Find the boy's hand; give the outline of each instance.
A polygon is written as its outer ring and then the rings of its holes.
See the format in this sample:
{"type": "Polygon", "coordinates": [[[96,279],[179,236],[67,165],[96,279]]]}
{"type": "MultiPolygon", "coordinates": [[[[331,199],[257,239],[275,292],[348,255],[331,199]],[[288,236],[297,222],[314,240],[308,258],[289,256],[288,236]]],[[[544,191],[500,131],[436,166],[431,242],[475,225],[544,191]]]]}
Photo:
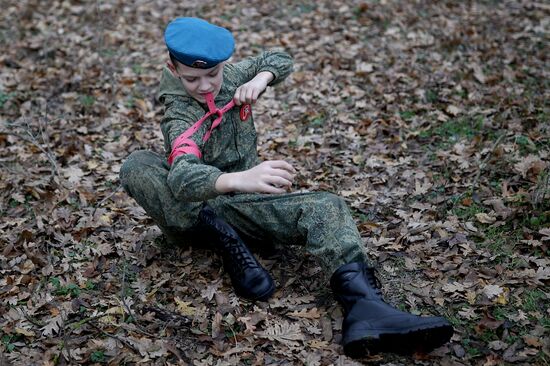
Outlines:
{"type": "Polygon", "coordinates": [[[281,193],[285,193],[292,185],[296,172],[294,168],[286,161],[278,160],[266,161],[248,170],[242,172],[222,174],[216,182],[216,188],[219,192],[224,193],[234,191],[250,193],[270,193],[274,194],[281,193]]]}
{"type": "Polygon", "coordinates": [[[270,72],[264,71],[257,74],[253,79],[237,88],[235,92],[233,100],[234,100],[236,105],[247,104],[254,104],[257,100],[259,96],[266,88],[269,83],[274,79],[274,75],[270,72]]]}

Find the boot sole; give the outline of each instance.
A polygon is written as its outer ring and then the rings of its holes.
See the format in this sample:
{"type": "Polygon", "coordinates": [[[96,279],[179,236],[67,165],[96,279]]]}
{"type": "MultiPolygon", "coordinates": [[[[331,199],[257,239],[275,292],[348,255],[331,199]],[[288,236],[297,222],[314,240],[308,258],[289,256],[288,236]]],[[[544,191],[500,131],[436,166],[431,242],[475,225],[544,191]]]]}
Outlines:
{"type": "Polygon", "coordinates": [[[273,283],[272,286],[262,294],[252,297],[242,293],[240,293],[236,291],[236,294],[240,297],[244,298],[250,301],[265,301],[269,299],[273,294],[275,290],[275,286],[273,283]]]}
{"type": "Polygon", "coordinates": [[[451,325],[447,324],[436,324],[428,327],[395,333],[383,333],[364,338],[349,342],[344,347],[345,354],[353,358],[360,358],[375,354],[382,352],[388,352],[403,355],[410,355],[417,352],[424,353],[428,353],[434,349],[439,347],[448,342],[452,336],[454,331],[451,325]]]}

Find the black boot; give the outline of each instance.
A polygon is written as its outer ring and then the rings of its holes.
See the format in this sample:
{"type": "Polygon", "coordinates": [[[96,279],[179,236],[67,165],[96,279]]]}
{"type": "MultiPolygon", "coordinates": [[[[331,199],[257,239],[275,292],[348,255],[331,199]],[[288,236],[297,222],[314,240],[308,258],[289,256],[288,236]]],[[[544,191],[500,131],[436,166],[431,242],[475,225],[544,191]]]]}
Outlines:
{"type": "Polygon", "coordinates": [[[201,209],[199,216],[201,229],[207,230],[206,236],[210,236],[217,242],[216,246],[221,252],[225,270],[230,276],[233,286],[237,295],[252,300],[266,300],[273,294],[275,287],[274,282],[269,274],[256,259],[233,228],[223,220],[219,218],[210,206],[206,205],[201,209]]]}
{"type": "Polygon", "coordinates": [[[343,336],[342,343],[346,355],[357,358],[380,352],[390,352],[402,354],[411,354],[415,352],[428,352],[440,346],[449,341],[453,333],[453,329],[447,320],[441,317],[422,317],[414,315],[395,309],[383,301],[379,284],[374,274],[374,269],[369,267],[362,263],[350,263],[339,268],[333,275],[331,279],[331,286],[337,299],[344,308],[345,316],[343,323],[343,336]]]}

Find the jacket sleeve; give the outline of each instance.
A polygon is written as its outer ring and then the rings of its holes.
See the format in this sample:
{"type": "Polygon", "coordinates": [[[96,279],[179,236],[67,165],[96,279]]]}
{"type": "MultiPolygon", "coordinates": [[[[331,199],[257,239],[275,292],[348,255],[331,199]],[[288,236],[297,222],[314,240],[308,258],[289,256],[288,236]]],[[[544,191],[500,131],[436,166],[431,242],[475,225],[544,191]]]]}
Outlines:
{"type": "MultiPolygon", "coordinates": [[[[172,164],[168,175],[167,182],[172,192],[176,199],[189,202],[204,201],[215,197],[220,194],[215,188],[215,182],[223,172],[215,167],[205,164],[196,156],[192,154],[184,154],[177,157],[172,164]]],[[[167,95],[163,98],[166,109],[164,116],[161,122],[161,129],[164,136],[166,152],[170,153],[172,142],[181,134],[202,117],[204,112],[192,98],[172,95],[167,95]]],[[[204,123],[199,130],[190,137],[197,145],[202,150],[204,144],[202,138],[206,132],[208,123],[204,123]]]]}
{"type": "Polygon", "coordinates": [[[290,55],[283,51],[273,50],[261,52],[260,56],[246,58],[242,61],[228,66],[234,69],[230,74],[237,78],[233,83],[239,86],[253,79],[259,72],[268,71],[274,75],[274,79],[270,82],[269,86],[272,86],[281,82],[292,72],[293,66],[293,61],[290,55]]]}

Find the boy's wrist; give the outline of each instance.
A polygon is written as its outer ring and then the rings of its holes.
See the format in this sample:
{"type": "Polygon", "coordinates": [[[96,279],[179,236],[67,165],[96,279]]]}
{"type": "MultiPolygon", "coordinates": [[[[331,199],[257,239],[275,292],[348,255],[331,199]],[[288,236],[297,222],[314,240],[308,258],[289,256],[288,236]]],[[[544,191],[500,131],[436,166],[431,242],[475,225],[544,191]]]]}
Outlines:
{"type": "Polygon", "coordinates": [[[273,81],[275,77],[273,73],[269,71],[260,71],[256,76],[256,78],[258,78],[265,82],[266,86],[267,85],[273,81]]]}
{"type": "Polygon", "coordinates": [[[215,183],[215,189],[220,193],[228,193],[234,191],[235,191],[235,182],[238,173],[222,173],[218,178],[215,183]]]}

